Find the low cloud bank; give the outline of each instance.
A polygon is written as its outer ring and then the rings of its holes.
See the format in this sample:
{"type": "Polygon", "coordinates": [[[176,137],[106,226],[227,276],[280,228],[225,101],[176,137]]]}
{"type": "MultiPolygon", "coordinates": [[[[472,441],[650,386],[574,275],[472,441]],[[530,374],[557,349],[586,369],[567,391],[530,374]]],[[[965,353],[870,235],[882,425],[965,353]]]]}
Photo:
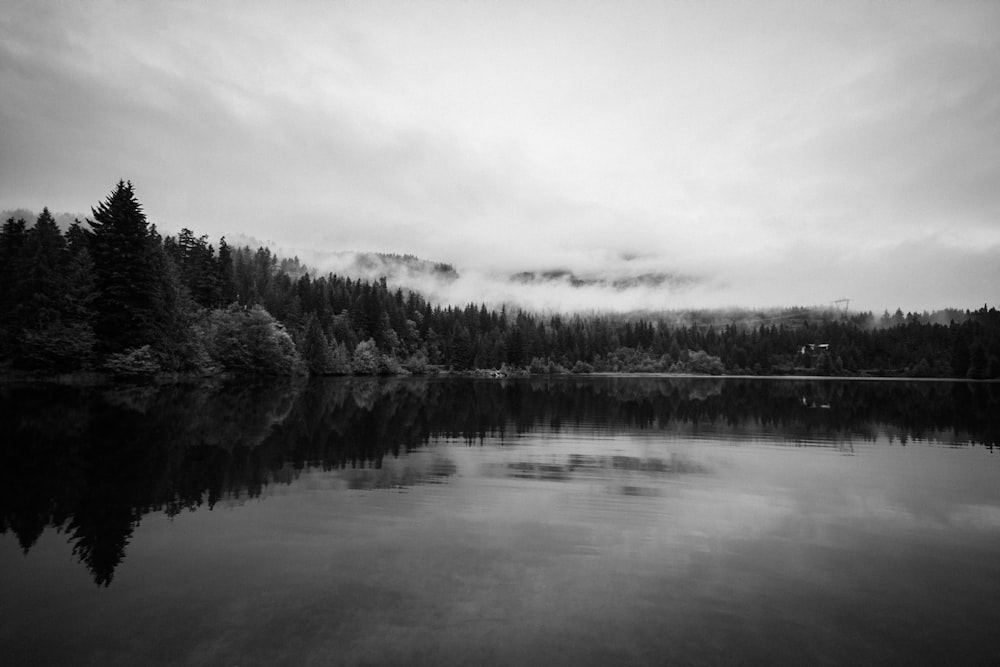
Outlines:
{"type": "Polygon", "coordinates": [[[702,263],[699,269],[653,256],[633,257],[607,256],[598,260],[525,269],[523,263],[508,268],[453,264],[423,260],[412,256],[355,252],[279,251],[289,256],[298,255],[318,276],[330,272],[374,281],[384,276],[389,284],[418,291],[435,303],[460,306],[483,303],[494,308],[504,305],[554,312],[621,312],[719,309],[762,309],[796,307],[840,307],[847,298],[853,311],[871,311],[877,315],[900,308],[905,312],[935,311],[948,308],[975,309],[1000,297],[995,286],[1000,284],[1000,266],[994,261],[999,248],[984,248],[976,252],[950,246],[933,237],[856,252],[831,252],[829,247],[795,247],[769,261],[739,261],[728,257],[702,263]]]}
{"type": "Polygon", "coordinates": [[[490,307],[511,306],[540,311],[571,312],[594,311],[624,312],[646,310],[665,310],[691,306],[700,299],[693,294],[703,287],[704,278],[665,270],[661,264],[648,260],[623,262],[620,266],[588,267],[581,269],[540,267],[536,270],[502,271],[426,260],[409,255],[353,252],[320,252],[307,250],[274,248],[276,252],[297,256],[318,276],[329,273],[372,280],[385,278],[388,284],[417,291],[435,303],[460,306],[483,303],[490,307]]]}

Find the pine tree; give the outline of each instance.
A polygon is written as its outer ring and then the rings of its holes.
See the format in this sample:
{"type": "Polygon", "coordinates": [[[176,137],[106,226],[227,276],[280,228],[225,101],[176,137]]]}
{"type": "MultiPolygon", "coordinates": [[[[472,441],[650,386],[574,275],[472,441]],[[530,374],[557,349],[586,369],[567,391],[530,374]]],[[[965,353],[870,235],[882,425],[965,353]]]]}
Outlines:
{"type": "Polygon", "coordinates": [[[19,343],[16,361],[21,367],[67,369],[78,363],[73,357],[66,358],[65,350],[73,345],[72,331],[67,331],[63,324],[63,314],[68,286],[65,272],[67,256],[65,240],[49,211],[45,207],[32,230],[28,231],[19,265],[21,277],[15,307],[9,315],[19,331],[19,343]]]}
{"type": "Polygon", "coordinates": [[[13,311],[17,306],[18,294],[22,291],[20,286],[23,278],[20,269],[22,252],[27,236],[25,219],[9,218],[0,229],[0,313],[4,314],[0,320],[0,358],[9,358],[13,356],[20,337],[17,325],[12,315],[13,311]]]}
{"type": "Polygon", "coordinates": [[[227,243],[225,237],[221,237],[219,244],[218,255],[216,259],[215,269],[219,288],[219,305],[224,306],[235,302],[237,298],[236,286],[234,277],[233,256],[231,248],[227,243]]]}
{"type": "Polygon", "coordinates": [[[35,225],[27,234],[23,250],[20,269],[22,274],[21,285],[22,294],[18,298],[18,307],[27,311],[24,324],[31,326],[41,326],[58,319],[60,314],[59,301],[66,285],[62,273],[66,248],[65,240],[48,209],[44,208],[35,225]]]}
{"type": "Polygon", "coordinates": [[[475,347],[470,334],[468,330],[459,319],[455,324],[452,332],[451,349],[451,362],[455,370],[468,370],[474,366],[475,356],[475,347]]]}
{"type": "Polygon", "coordinates": [[[314,314],[310,314],[306,321],[305,329],[299,349],[308,370],[312,375],[324,375],[330,373],[334,364],[332,353],[329,343],[314,314]]]}
{"type": "Polygon", "coordinates": [[[163,319],[163,309],[156,270],[159,263],[154,252],[159,240],[158,235],[152,234],[141,206],[135,197],[131,182],[119,181],[114,191],[92,211],[93,219],[88,221],[93,230],[91,241],[91,253],[95,268],[97,288],[95,330],[100,348],[106,352],[117,352],[128,348],[157,343],[158,331],[163,319]]]}
{"type": "Polygon", "coordinates": [[[168,237],[164,243],[165,250],[178,269],[181,280],[194,302],[203,307],[213,307],[219,305],[220,299],[219,275],[214,250],[207,240],[207,236],[196,237],[191,230],[184,227],[176,238],[168,237]]]}
{"type": "Polygon", "coordinates": [[[164,368],[172,370],[200,370],[203,351],[198,350],[197,337],[192,328],[195,307],[181,279],[179,269],[167,252],[153,225],[149,234],[148,248],[149,266],[155,279],[152,306],[155,324],[151,343],[158,354],[158,361],[164,368]]]}

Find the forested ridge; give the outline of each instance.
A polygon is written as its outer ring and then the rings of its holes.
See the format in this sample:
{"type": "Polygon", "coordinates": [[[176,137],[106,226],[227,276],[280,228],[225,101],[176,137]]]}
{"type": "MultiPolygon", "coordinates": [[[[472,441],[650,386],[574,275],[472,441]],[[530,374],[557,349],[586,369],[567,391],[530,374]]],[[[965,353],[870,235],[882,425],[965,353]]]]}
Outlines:
{"type": "Polygon", "coordinates": [[[725,321],[702,312],[685,317],[596,314],[586,315],[541,314],[476,304],[460,307],[433,305],[418,293],[390,287],[384,279],[375,282],[335,275],[313,276],[297,259],[279,258],[267,248],[231,247],[222,238],[216,247],[186,228],[175,236],[163,236],[148,221],[130,183],[120,182],[84,223],[75,221],[64,233],[46,208],[30,228],[24,219],[8,218],[0,231],[0,366],[41,372],[102,371],[118,374],[250,372],[272,374],[391,374],[488,369],[533,373],[642,372],[909,376],[987,379],[1000,377],[1000,311],[986,305],[975,311],[947,311],[947,324],[936,314],[844,313],[795,308],[773,317],[733,317],[725,321]]]}

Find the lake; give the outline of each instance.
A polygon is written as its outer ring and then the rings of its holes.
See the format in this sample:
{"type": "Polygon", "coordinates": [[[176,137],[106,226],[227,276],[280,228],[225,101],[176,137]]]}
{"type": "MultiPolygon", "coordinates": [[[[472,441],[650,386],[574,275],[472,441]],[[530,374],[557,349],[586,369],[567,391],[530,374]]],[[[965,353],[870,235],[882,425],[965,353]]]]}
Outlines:
{"type": "Polygon", "coordinates": [[[870,664],[1000,664],[1000,391],[989,383],[727,378],[556,377],[549,379],[380,379],[244,380],[150,386],[7,385],[0,387],[0,433],[0,663],[13,665],[870,664]]]}

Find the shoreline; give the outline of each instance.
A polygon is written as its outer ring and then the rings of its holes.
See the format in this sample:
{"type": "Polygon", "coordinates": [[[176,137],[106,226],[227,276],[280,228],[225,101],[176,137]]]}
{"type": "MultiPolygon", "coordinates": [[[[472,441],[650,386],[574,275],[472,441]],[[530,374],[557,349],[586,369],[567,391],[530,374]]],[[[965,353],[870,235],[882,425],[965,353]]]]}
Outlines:
{"type": "Polygon", "coordinates": [[[984,379],[949,377],[925,377],[858,375],[839,375],[831,376],[800,374],[709,374],[623,371],[607,371],[584,373],[531,373],[527,371],[503,371],[496,369],[477,369],[464,371],[438,370],[433,372],[379,375],[271,375],[252,373],[225,372],[209,374],[162,373],[146,375],[120,376],[105,372],[92,371],[50,374],[6,369],[0,372],[0,386],[23,384],[42,384],[62,386],[115,386],[141,384],[163,385],[226,381],[242,378],[265,379],[356,378],[468,378],[490,380],[557,378],[685,379],[756,380],[860,381],[975,383],[979,384],[1000,383],[1000,379],[984,379]]]}

